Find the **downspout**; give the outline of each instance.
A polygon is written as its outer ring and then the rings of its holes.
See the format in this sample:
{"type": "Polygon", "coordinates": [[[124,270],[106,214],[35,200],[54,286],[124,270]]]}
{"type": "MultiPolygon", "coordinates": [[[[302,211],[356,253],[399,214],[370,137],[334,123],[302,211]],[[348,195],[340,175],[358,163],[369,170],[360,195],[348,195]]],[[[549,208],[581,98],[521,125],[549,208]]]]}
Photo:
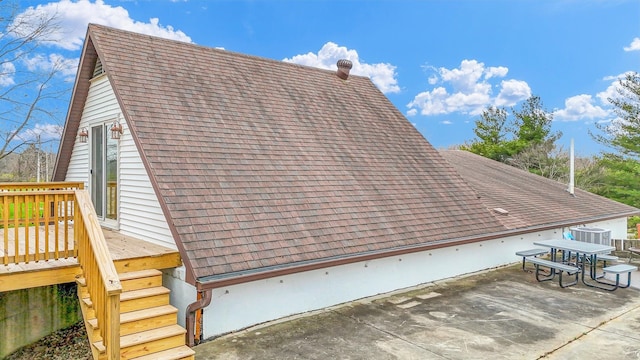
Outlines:
{"type": "Polygon", "coordinates": [[[210,304],[212,297],[212,289],[208,289],[203,291],[198,292],[202,294],[202,297],[196,301],[188,305],[186,311],[186,341],[189,347],[195,346],[194,336],[195,332],[195,313],[200,310],[206,307],[210,304]]]}

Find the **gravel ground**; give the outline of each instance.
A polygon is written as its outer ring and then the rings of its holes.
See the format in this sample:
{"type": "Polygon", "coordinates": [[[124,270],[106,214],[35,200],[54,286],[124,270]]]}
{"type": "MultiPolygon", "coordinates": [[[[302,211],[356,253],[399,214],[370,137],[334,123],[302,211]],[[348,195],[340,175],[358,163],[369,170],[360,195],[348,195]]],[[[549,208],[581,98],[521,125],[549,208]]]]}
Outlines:
{"type": "Polygon", "coordinates": [[[42,359],[63,360],[92,360],[92,355],[83,322],[78,323],[65,329],[60,330],[42,339],[35,343],[22,348],[4,358],[4,360],[38,360],[42,359]]]}

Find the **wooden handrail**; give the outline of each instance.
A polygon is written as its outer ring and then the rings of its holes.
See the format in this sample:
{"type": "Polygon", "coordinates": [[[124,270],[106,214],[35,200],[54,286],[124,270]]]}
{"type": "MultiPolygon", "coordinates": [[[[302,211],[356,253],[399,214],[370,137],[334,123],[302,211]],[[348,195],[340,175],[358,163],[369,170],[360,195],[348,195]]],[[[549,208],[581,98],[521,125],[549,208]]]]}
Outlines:
{"type": "Polygon", "coordinates": [[[41,183],[37,182],[11,182],[9,183],[0,183],[0,192],[7,191],[32,191],[55,190],[67,190],[84,189],[84,182],[45,182],[41,183]]]}
{"type": "Polygon", "coordinates": [[[120,296],[122,289],[117,272],[114,265],[95,211],[88,192],[83,190],[75,190],[75,197],[74,240],[78,247],[78,260],[85,274],[92,274],[85,279],[99,325],[99,329],[106,351],[107,359],[119,360],[120,352],[120,345],[119,341],[120,331],[120,296]]]}

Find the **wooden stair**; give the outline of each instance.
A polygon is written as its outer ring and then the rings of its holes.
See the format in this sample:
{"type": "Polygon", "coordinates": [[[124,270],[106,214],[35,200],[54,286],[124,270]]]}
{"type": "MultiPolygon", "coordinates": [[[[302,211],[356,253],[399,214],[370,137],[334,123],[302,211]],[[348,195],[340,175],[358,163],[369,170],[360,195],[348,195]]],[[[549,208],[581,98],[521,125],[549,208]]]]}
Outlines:
{"type": "MultiPolygon", "coordinates": [[[[119,274],[123,291],[120,297],[120,359],[152,360],[195,359],[193,350],[185,345],[185,338],[186,330],[177,324],[177,309],[169,303],[169,290],[162,286],[162,273],[157,270],[143,270],[123,273],[119,274]]],[[[78,294],[87,332],[92,348],[94,359],[100,359],[105,358],[106,351],[99,333],[99,326],[83,277],[78,280],[78,294]]]]}

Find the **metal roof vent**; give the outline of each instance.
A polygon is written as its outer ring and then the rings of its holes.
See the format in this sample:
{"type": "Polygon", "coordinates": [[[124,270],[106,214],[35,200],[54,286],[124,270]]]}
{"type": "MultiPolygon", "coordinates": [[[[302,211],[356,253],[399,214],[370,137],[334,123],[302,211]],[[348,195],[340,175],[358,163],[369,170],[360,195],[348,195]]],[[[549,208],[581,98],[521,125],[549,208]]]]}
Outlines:
{"type": "Polygon", "coordinates": [[[336,73],[338,77],[344,80],[347,80],[350,70],[353,66],[352,62],[346,59],[339,59],[337,63],[338,68],[336,73]]]}
{"type": "Polygon", "coordinates": [[[501,215],[509,215],[509,211],[502,208],[496,207],[498,208],[493,208],[493,211],[498,214],[501,215]]]}

